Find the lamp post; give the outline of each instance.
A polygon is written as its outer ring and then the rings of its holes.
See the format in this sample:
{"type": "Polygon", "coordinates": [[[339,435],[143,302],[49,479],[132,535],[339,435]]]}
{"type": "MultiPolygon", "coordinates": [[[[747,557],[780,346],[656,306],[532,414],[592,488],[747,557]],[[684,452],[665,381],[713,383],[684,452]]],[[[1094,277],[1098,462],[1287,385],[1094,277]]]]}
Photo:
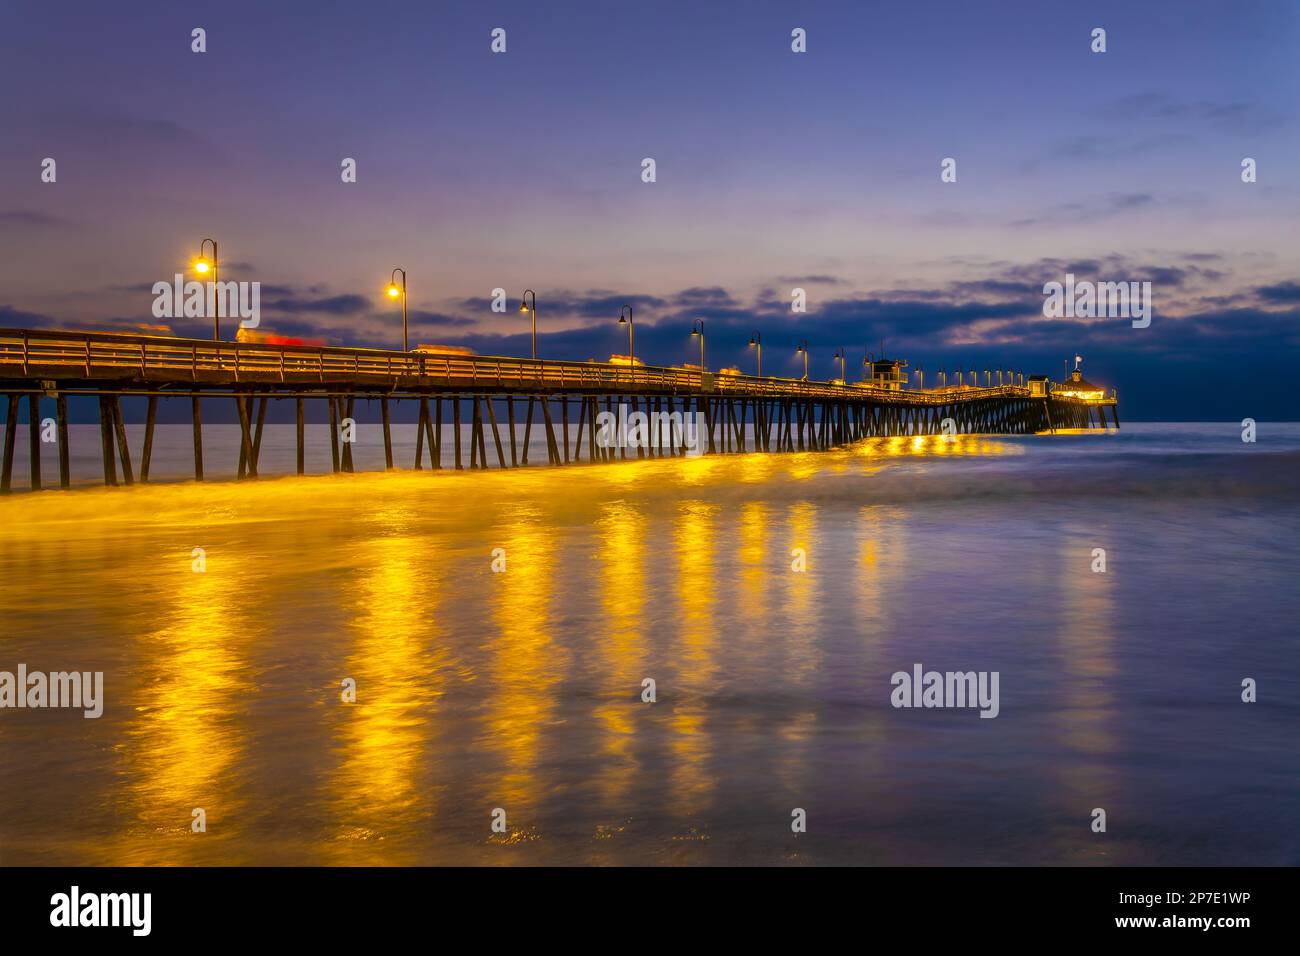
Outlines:
{"type": "Polygon", "coordinates": [[[922,366],[918,366],[916,370],[918,378],[918,390],[924,391],[924,371],[922,366]]]}
{"type": "Polygon", "coordinates": [[[702,375],[705,370],[705,348],[704,321],[702,318],[697,320],[691,331],[691,337],[698,336],[700,341],[700,370],[702,375]]]}
{"type": "Polygon", "coordinates": [[[532,289],[526,289],[521,298],[520,312],[523,313],[527,312],[531,313],[532,333],[532,357],[535,361],[537,354],[536,300],[535,293],[532,289]]]}
{"type": "Polygon", "coordinates": [[[797,354],[802,354],[804,359],[804,368],[803,381],[808,381],[808,375],[809,349],[807,340],[802,340],[797,347],[797,354]]]}
{"type": "Polygon", "coordinates": [[[757,361],[757,377],[762,378],[761,359],[761,334],[756,330],[752,335],[748,347],[756,349],[757,361]]]}
{"type": "Polygon", "coordinates": [[[940,388],[946,388],[947,382],[947,374],[946,370],[940,370],[938,374],[940,381],[940,388]]]}
{"type": "Polygon", "coordinates": [[[201,243],[199,256],[194,264],[194,270],[204,276],[210,269],[213,277],[214,291],[214,316],[214,341],[220,341],[219,327],[220,297],[216,285],[219,280],[219,263],[217,242],[210,238],[205,238],[201,243]],[[204,250],[209,242],[212,247],[212,258],[210,264],[204,255],[204,250]]]}
{"type": "Polygon", "coordinates": [[[387,290],[387,295],[391,298],[396,298],[400,296],[402,304],[403,351],[409,351],[407,313],[407,275],[404,269],[395,268],[390,275],[390,284],[387,290]],[[396,285],[396,277],[399,272],[401,276],[401,286],[396,285]]]}
{"type": "Polygon", "coordinates": [[[839,360],[841,367],[841,373],[840,378],[841,382],[846,382],[846,355],[845,350],[841,347],[835,353],[834,358],[839,360]]]}
{"type": "Polygon", "coordinates": [[[634,344],[633,311],[631,304],[621,307],[619,316],[618,323],[627,325],[629,337],[629,367],[634,370],[635,364],[634,344]]]}

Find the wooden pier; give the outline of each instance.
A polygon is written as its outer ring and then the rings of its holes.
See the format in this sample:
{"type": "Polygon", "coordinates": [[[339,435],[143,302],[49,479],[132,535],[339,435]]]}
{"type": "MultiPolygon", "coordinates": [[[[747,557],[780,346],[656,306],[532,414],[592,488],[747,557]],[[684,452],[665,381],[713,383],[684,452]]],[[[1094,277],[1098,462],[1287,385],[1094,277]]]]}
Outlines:
{"type": "Polygon", "coordinates": [[[348,348],[232,343],[141,334],[0,329],[0,394],[7,402],[0,493],[11,490],[17,422],[23,400],[28,404],[30,489],[43,488],[39,408],[42,395],[55,398],[59,487],[69,487],[68,399],[97,399],[104,483],[148,482],[159,399],[189,400],[194,449],[194,479],[203,481],[202,400],[233,402],[241,431],[238,478],[257,478],[268,400],[291,400],[296,404],[296,472],[304,473],[306,401],[327,403],[333,471],[353,471],[352,446],[340,434],[358,399],[379,401],[387,468],[394,468],[390,403],[406,400],[419,404],[414,468],[490,468],[489,431],[496,468],[527,466],[532,428],[544,429],[549,465],[687,454],[679,436],[664,437],[651,448],[602,447],[597,440],[598,416],[623,404],[655,417],[695,413],[703,423],[701,441],[707,453],[804,451],[829,448],[869,437],[941,434],[1019,434],[1119,426],[1116,400],[1033,395],[1025,384],[911,390],[654,367],[348,348]],[[123,396],[146,398],[145,437],[135,469],[120,404],[123,396]],[[452,425],[450,450],[443,447],[442,425],[452,425]],[[468,451],[462,447],[462,422],[471,424],[468,451]],[[516,440],[518,418],[525,424],[522,444],[516,440]],[[506,442],[498,412],[504,405],[506,442]]]}

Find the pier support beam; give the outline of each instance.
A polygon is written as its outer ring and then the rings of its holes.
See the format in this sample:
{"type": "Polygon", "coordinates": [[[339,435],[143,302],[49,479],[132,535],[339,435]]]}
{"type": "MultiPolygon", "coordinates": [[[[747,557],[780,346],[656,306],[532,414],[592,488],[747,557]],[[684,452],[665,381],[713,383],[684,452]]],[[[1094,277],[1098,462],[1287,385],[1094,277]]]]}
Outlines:
{"type": "Polygon", "coordinates": [[[296,474],[303,475],[305,471],[305,430],[304,399],[299,395],[295,400],[296,450],[296,474]]]}
{"type": "Polygon", "coordinates": [[[339,430],[338,409],[334,399],[331,395],[327,400],[329,419],[330,442],[332,462],[332,471],[337,474],[340,470],[339,430]]]}
{"type": "Polygon", "coordinates": [[[68,431],[67,398],[63,392],[59,392],[56,398],[56,416],[59,450],[60,487],[66,489],[70,487],[70,453],[68,431]]]}
{"type": "Polygon", "coordinates": [[[236,396],[235,400],[241,433],[240,455],[237,471],[237,478],[256,477],[256,467],[253,458],[253,454],[250,418],[250,404],[243,396],[236,396]]]}
{"type": "Polygon", "coordinates": [[[20,405],[20,396],[11,394],[8,398],[7,416],[4,439],[2,471],[0,469],[0,493],[7,493],[11,490],[12,472],[16,440],[16,433],[18,413],[20,405]]]}
{"type": "Polygon", "coordinates": [[[130,485],[134,484],[134,477],[119,396],[113,396],[110,400],[110,405],[118,446],[118,450],[122,468],[122,473],[125,484],[130,485]]]}
{"type": "Polygon", "coordinates": [[[148,483],[151,463],[153,442],[156,417],[158,395],[149,395],[147,401],[146,422],[141,461],[140,482],[148,483]]]}
{"type": "Polygon", "coordinates": [[[426,415],[426,432],[431,451],[431,468],[440,471],[441,466],[442,398],[434,398],[434,418],[431,424],[426,415]]]}
{"type": "Polygon", "coordinates": [[[419,400],[419,412],[417,424],[417,438],[415,455],[414,470],[423,470],[423,456],[429,413],[429,401],[427,397],[422,396],[419,400]]]}
{"type": "Polygon", "coordinates": [[[202,440],[201,398],[195,393],[191,398],[194,465],[194,476],[196,481],[204,481],[204,476],[202,440]]]}
{"type": "Polygon", "coordinates": [[[40,429],[39,394],[34,392],[28,395],[30,486],[32,490],[41,490],[42,485],[40,443],[40,429]]]}
{"type": "Polygon", "coordinates": [[[499,429],[494,407],[494,401],[490,396],[485,399],[487,408],[490,425],[493,434],[495,449],[497,454],[499,467],[503,469],[507,467],[505,460],[503,444],[499,433],[499,429]]]}
{"type": "MultiPolygon", "coordinates": [[[[355,430],[354,407],[355,397],[350,395],[346,399],[340,398],[339,402],[342,414],[341,419],[352,422],[353,426],[349,433],[349,437],[355,438],[355,430]]],[[[342,467],[345,472],[350,473],[354,472],[353,447],[354,441],[348,440],[342,440],[342,467]]]]}
{"type": "MultiPolygon", "coordinates": [[[[453,408],[454,452],[456,470],[463,470],[462,456],[461,419],[460,398],[454,396],[451,400],[453,408]]],[[[527,448],[525,443],[524,461],[527,462],[527,448]]]]}
{"type": "Polygon", "coordinates": [[[381,398],[381,413],[385,459],[385,466],[387,470],[393,470],[393,456],[389,400],[386,396],[381,398]]]}
{"type": "Polygon", "coordinates": [[[101,447],[104,482],[106,486],[117,486],[116,466],[114,461],[112,412],[109,397],[101,395],[99,399],[99,417],[101,440],[101,447]]]}

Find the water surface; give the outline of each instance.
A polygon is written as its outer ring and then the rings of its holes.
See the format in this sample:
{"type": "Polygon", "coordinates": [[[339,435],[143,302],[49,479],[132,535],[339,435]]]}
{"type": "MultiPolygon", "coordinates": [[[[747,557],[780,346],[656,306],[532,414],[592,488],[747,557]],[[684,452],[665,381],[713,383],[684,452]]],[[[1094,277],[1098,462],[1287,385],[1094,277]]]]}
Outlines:
{"type": "MultiPolygon", "coordinates": [[[[0,501],[0,670],[103,670],[107,700],[99,721],[75,711],[0,710],[0,864],[442,864],[446,863],[1293,864],[1300,862],[1299,706],[1300,426],[1263,424],[1253,446],[1230,425],[1133,425],[1108,435],[886,439],[826,453],[727,456],[515,471],[327,475],[17,494],[0,501]],[[919,662],[939,670],[998,670],[1001,716],[982,720],[972,710],[899,710],[889,706],[890,674],[919,662]],[[1240,702],[1242,677],[1258,681],[1260,703],[1240,702]],[[1092,808],[1107,809],[1108,833],[1089,831],[1092,808]],[[807,810],[808,833],[790,833],[794,807],[807,810]],[[194,807],[206,809],[208,833],[190,833],[194,807]],[[344,678],[356,680],[357,703],[339,700],[344,678]],[[507,833],[489,830],[496,807],[506,810],[507,833]],[[658,702],[641,701],[643,679],[656,680],[658,702]],[[1092,572],[1094,548],[1106,549],[1107,572],[1092,572]],[[493,549],[504,549],[506,572],[492,572],[493,549]],[[205,550],[206,572],[192,570],[193,548],[205,550]],[[794,549],[805,549],[807,571],[792,571],[794,549]]],[[[161,427],[154,475],[182,478],[189,463],[188,426],[161,427]]],[[[268,426],[262,474],[292,466],[292,431],[268,426]]],[[[234,428],[209,425],[210,460],[234,466],[234,428]]],[[[94,429],[84,434],[83,477],[97,468],[94,429]]],[[[383,460],[366,444],[357,467],[383,460]]]]}

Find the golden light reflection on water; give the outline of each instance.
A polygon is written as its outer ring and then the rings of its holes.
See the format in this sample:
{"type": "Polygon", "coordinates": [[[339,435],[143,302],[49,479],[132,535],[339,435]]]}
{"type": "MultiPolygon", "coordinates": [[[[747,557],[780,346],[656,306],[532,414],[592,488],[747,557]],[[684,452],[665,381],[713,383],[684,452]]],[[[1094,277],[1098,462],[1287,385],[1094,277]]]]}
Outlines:
{"type": "Polygon", "coordinates": [[[715,610],[719,584],[715,568],[718,506],[689,500],[680,506],[673,533],[677,561],[676,574],[679,635],[672,654],[676,668],[673,691],[677,699],[672,710],[670,747],[673,757],[672,794],[678,816],[693,819],[708,807],[714,785],[708,764],[712,753],[709,718],[709,700],[716,689],[718,637],[715,610]]]}
{"type": "Polygon", "coordinates": [[[506,572],[492,575],[492,616],[497,630],[492,649],[494,692],[489,708],[487,747],[499,753],[504,767],[492,788],[493,798],[511,809],[510,825],[527,824],[543,789],[537,777],[537,764],[555,704],[555,688],[568,667],[570,654],[553,640],[551,629],[551,604],[556,585],[553,534],[540,509],[530,506],[514,506],[498,529],[507,562],[506,572]]]}
{"type": "Polygon", "coordinates": [[[190,840],[191,810],[202,808],[215,841],[229,845],[240,830],[247,799],[235,771],[243,755],[247,731],[237,719],[250,695],[257,693],[244,674],[244,649],[250,633],[248,610],[250,579],[246,571],[215,555],[205,573],[196,573],[181,553],[173,561],[155,568],[159,592],[169,596],[158,608],[161,617],[156,628],[139,636],[140,654],[146,672],[122,746],[126,769],[121,781],[136,824],[121,835],[124,845],[113,848],[109,857],[116,863],[154,863],[170,860],[197,862],[212,847],[190,840]],[[171,838],[162,843],[137,843],[135,828],[171,838]]]}
{"type": "Polygon", "coordinates": [[[1024,447],[1018,443],[1004,440],[992,435],[955,434],[878,437],[865,439],[849,447],[856,457],[868,459],[884,459],[904,457],[946,457],[950,456],[995,457],[1026,454],[1024,447]]]}
{"type": "Polygon", "coordinates": [[[647,518],[639,506],[622,499],[601,506],[595,525],[599,546],[601,609],[606,629],[597,636],[597,653],[602,661],[602,696],[595,706],[594,715],[603,732],[601,747],[606,759],[599,777],[600,788],[611,805],[622,800],[638,771],[634,743],[636,728],[632,713],[645,673],[643,618],[645,593],[642,579],[647,518]]]}
{"type": "Polygon", "coordinates": [[[767,622],[769,606],[767,590],[770,571],[768,567],[768,536],[771,507],[764,502],[751,501],[741,504],[737,530],[737,556],[740,563],[738,612],[745,622],[747,630],[767,622]]]}
{"type": "MultiPolygon", "coordinates": [[[[214,845],[226,863],[258,859],[261,851],[244,826],[276,771],[260,740],[283,733],[310,756],[294,786],[324,802],[308,852],[338,863],[430,862],[420,836],[469,793],[509,807],[512,827],[545,817],[555,763],[578,765],[570,792],[592,785],[604,804],[591,811],[601,822],[663,811],[682,832],[703,832],[724,788],[732,742],[764,733],[763,772],[791,788],[806,787],[816,734],[826,735],[817,698],[832,649],[823,638],[840,614],[856,614],[851,640],[868,645],[865,669],[907,610],[889,603],[910,572],[910,512],[869,502],[872,485],[842,481],[904,457],[1019,454],[1017,445],[992,437],[876,439],[834,452],[683,459],[493,473],[383,474],[150,487],[18,497],[0,503],[0,537],[8,561],[22,546],[96,559],[61,558],[47,573],[78,580],[81,592],[111,589],[115,550],[130,537],[132,561],[150,568],[155,586],[136,609],[151,621],[141,633],[110,598],[88,609],[102,625],[95,637],[121,643],[139,688],[114,746],[122,759],[114,774],[130,819],[95,852],[102,862],[211,862],[214,845]],[[323,636],[277,620],[277,601],[327,572],[323,636]],[[267,664],[289,671],[312,665],[303,720],[273,710],[291,706],[254,683],[267,664]],[[200,575],[184,555],[159,557],[197,526],[206,540],[230,542],[200,575]],[[779,688],[779,722],[766,704],[720,705],[718,688],[743,681],[779,688]],[[257,559],[263,542],[295,542],[273,589],[258,574],[257,559]],[[658,671],[671,675],[672,707],[654,710],[638,701],[641,679],[658,671]],[[570,682],[595,688],[589,721],[581,698],[576,739],[560,727],[574,713],[560,693],[570,682]],[[211,831],[202,845],[188,839],[188,810],[207,807],[211,831]],[[481,570],[471,573],[438,549],[447,544],[481,555],[481,570]],[[645,806],[640,780],[662,771],[661,805],[645,806]],[[555,550],[571,534],[576,553],[596,555],[592,573],[555,550]],[[848,575],[848,607],[823,606],[832,583],[848,575]],[[337,681],[348,675],[358,681],[358,703],[342,705],[337,681]],[[580,602],[589,633],[562,624],[571,601],[580,602]],[[506,548],[509,573],[488,574],[491,546],[506,548]],[[270,708],[267,729],[249,723],[250,700],[270,708]],[[594,742],[590,753],[554,752],[574,739],[594,742]],[[808,571],[791,570],[796,546],[807,550],[808,571]],[[815,483],[823,473],[836,476],[836,494],[815,483]],[[457,736],[470,739],[472,756],[457,756],[457,736]],[[318,637],[338,641],[322,652],[318,637]]],[[[1085,575],[1082,592],[1066,592],[1066,620],[1093,622],[1058,636],[1076,677],[1101,677],[1110,655],[1095,630],[1104,615],[1101,575],[1085,575]]],[[[1109,703],[1094,681],[1080,685],[1069,709],[1083,720],[1060,729],[1067,746],[1091,758],[1110,748],[1109,703]]],[[[16,576],[15,600],[36,605],[45,599],[16,576]]]]}
{"type": "Polygon", "coordinates": [[[388,848],[376,845],[397,830],[431,813],[438,792],[420,786],[421,764],[441,724],[438,718],[445,662],[438,651],[440,631],[437,621],[442,589],[430,576],[431,563],[421,562],[421,541],[405,534],[382,533],[356,542],[359,573],[349,594],[351,609],[347,625],[356,637],[341,676],[356,680],[356,703],[338,703],[341,688],[336,684],[325,689],[329,707],[342,707],[337,726],[337,770],[330,779],[337,840],[347,842],[347,863],[394,861],[388,848]]]}

